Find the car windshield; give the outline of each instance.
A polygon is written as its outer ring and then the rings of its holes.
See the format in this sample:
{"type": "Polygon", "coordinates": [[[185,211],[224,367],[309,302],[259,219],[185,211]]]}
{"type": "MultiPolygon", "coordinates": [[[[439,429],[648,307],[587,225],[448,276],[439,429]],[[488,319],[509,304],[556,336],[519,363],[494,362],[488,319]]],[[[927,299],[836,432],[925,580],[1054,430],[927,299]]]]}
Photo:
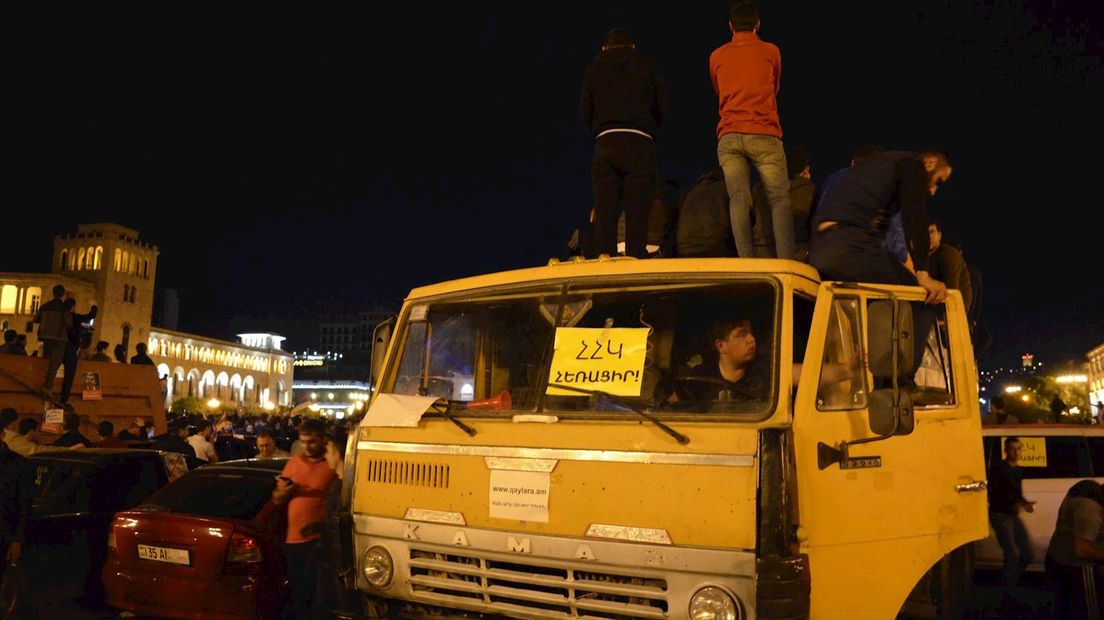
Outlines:
{"type": "Polygon", "coordinates": [[[434,396],[450,401],[455,415],[536,412],[562,414],[626,413],[626,403],[661,414],[724,413],[756,415],[765,412],[776,389],[777,289],[774,281],[760,276],[726,281],[633,281],[600,285],[574,284],[452,298],[412,306],[401,338],[399,362],[383,391],[396,394],[434,396]],[[723,381],[717,368],[722,353],[718,335],[738,334],[746,378],[737,381],[723,381]]]}
{"type": "Polygon", "coordinates": [[[92,463],[65,461],[54,461],[36,458],[31,461],[33,469],[32,509],[35,514],[42,516],[88,512],[91,494],[87,476],[94,469],[92,463]]]}
{"type": "Polygon", "coordinates": [[[155,506],[159,510],[215,518],[226,518],[244,520],[253,519],[270,498],[275,485],[276,471],[239,472],[222,472],[197,470],[186,475],[159,490],[138,507],[155,506]]]}

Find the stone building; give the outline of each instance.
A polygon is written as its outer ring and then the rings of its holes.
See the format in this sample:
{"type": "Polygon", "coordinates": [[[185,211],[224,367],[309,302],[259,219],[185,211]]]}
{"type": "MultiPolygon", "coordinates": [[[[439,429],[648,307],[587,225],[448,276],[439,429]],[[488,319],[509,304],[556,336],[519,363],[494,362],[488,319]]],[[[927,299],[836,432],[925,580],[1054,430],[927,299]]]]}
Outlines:
{"type": "Polygon", "coordinates": [[[1089,351],[1087,355],[1087,372],[1089,399],[1098,423],[1104,422],[1104,344],[1100,344],[1089,351]]]}
{"type": "Polygon", "coordinates": [[[85,313],[95,304],[99,315],[91,322],[92,342],[108,341],[110,353],[120,343],[128,360],[134,353],[137,342],[146,342],[151,356],[166,379],[166,404],[179,395],[194,395],[250,407],[273,407],[290,405],[294,355],[280,349],[281,336],[242,334],[242,342],[231,342],[152,326],[158,248],[140,240],[138,231],[113,223],[79,224],[75,234],[55,235],[50,274],[0,272],[0,327],[26,334],[29,354],[40,348],[32,319],[55,285],[62,284],[77,300],[76,312],[85,313]]]}

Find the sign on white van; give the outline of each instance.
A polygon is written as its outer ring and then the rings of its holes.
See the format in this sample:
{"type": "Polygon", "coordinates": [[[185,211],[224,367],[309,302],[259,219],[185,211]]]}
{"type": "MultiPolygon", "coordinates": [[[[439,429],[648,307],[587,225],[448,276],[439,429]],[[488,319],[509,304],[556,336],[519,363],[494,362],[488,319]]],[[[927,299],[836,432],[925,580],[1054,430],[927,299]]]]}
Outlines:
{"type": "Polygon", "coordinates": [[[1022,449],[1018,465],[1024,467],[1047,467],[1047,462],[1046,441],[1046,437],[1019,437],[1022,444],[1022,449]]]}

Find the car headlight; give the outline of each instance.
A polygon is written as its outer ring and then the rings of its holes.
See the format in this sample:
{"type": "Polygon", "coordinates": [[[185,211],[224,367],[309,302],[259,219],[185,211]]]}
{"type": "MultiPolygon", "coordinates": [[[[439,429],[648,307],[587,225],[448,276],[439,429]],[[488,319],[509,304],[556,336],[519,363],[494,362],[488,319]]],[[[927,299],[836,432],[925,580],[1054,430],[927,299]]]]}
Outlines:
{"type": "Polygon", "coordinates": [[[737,603],[727,592],[718,587],[710,586],[701,589],[692,596],[689,606],[689,617],[693,620],[738,620],[741,616],[737,603]]]}
{"type": "Polygon", "coordinates": [[[391,557],[387,550],[380,546],[372,546],[365,552],[362,564],[362,571],[367,581],[373,586],[379,588],[384,588],[391,582],[394,572],[394,565],[391,557]]]}

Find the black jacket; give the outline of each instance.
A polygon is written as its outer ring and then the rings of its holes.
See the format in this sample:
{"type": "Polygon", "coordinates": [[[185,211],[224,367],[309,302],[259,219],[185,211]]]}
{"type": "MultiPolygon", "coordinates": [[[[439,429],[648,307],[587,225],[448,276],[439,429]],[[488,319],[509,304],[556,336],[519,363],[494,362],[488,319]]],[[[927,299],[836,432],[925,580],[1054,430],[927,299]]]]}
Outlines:
{"type": "Polygon", "coordinates": [[[927,271],[929,240],[927,229],[928,225],[925,204],[929,196],[927,173],[917,153],[899,151],[886,151],[859,161],[825,192],[810,225],[814,231],[824,221],[835,221],[840,225],[879,230],[883,238],[890,218],[900,211],[908,249],[916,271],[927,271]]]}
{"type": "MultiPolygon", "coordinates": [[[[30,514],[33,483],[32,470],[25,458],[8,448],[4,442],[0,441],[0,553],[5,553],[10,542],[24,542],[28,518],[30,514]]],[[[0,556],[0,562],[4,558],[0,556]]]]}
{"type": "Polygon", "coordinates": [[[636,53],[634,49],[627,47],[616,47],[601,52],[587,70],[585,74],[580,105],[580,115],[585,126],[595,138],[600,132],[610,129],[635,129],[646,133],[654,139],[667,111],[667,92],[664,82],[651,62],[636,53]]]}
{"type": "Polygon", "coordinates": [[[680,257],[736,257],[736,251],[730,225],[729,208],[729,199],[723,173],[719,166],[700,177],[684,194],[677,213],[676,238],[676,255],[680,257]]]}

